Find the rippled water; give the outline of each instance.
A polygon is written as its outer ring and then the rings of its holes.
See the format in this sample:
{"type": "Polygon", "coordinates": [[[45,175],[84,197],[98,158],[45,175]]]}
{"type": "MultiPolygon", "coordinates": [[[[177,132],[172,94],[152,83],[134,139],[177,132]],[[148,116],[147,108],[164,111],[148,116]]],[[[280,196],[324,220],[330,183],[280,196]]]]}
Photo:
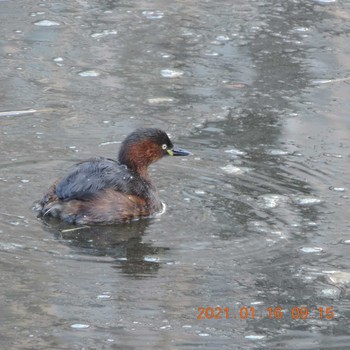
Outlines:
{"type": "Polygon", "coordinates": [[[299,0],[289,1],[163,1],[76,1],[0,1],[1,139],[0,199],[1,331],[0,347],[6,349],[349,349],[350,303],[348,289],[350,281],[349,170],[350,145],[349,58],[350,5],[344,1],[299,0]],[[192,151],[195,155],[182,159],[164,159],[151,169],[168,211],[161,217],[118,226],[96,227],[76,227],[37,220],[31,211],[32,202],[40,197],[52,180],[75,162],[93,155],[115,157],[119,144],[127,133],[139,126],[156,126],[167,130],[178,145],[192,151]]]}

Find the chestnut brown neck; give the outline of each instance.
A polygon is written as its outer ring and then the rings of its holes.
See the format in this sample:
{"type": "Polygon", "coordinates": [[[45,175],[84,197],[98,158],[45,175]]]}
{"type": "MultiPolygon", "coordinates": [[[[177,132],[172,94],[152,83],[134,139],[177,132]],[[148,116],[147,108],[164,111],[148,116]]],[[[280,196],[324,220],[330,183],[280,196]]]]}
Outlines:
{"type": "Polygon", "coordinates": [[[149,178],[148,173],[148,166],[162,157],[163,155],[160,147],[153,142],[148,140],[145,140],[140,142],[124,145],[122,145],[119,154],[119,162],[127,166],[130,170],[135,172],[139,174],[144,178],[149,178]]]}

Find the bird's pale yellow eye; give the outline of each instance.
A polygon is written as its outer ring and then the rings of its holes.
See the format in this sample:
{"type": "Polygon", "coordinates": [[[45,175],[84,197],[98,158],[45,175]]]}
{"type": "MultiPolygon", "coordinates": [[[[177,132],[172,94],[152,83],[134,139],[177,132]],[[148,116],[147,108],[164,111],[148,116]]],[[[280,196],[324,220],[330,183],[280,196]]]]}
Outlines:
{"type": "Polygon", "coordinates": [[[167,149],[167,145],[165,144],[163,144],[162,147],[163,150],[166,150],[167,149]]]}

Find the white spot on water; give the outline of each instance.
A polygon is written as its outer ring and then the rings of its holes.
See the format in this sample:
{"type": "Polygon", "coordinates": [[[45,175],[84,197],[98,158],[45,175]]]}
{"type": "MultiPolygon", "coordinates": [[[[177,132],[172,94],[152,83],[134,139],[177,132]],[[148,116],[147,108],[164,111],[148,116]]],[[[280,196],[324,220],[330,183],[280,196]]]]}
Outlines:
{"type": "Polygon", "coordinates": [[[164,17],[164,13],[163,12],[158,10],[153,10],[155,11],[143,11],[142,14],[144,16],[148,19],[160,19],[164,17]]]}
{"type": "Polygon", "coordinates": [[[316,80],[312,80],[311,83],[314,85],[319,85],[328,84],[334,82],[333,80],[327,79],[314,79],[316,80]]]}
{"type": "Polygon", "coordinates": [[[148,99],[148,103],[152,104],[156,104],[169,103],[174,101],[174,99],[170,97],[158,97],[154,98],[150,98],[148,99]]]}
{"type": "Polygon", "coordinates": [[[38,15],[43,15],[46,13],[44,12],[40,11],[42,12],[36,12],[30,13],[31,18],[32,17],[36,17],[38,15]]]}
{"type": "Polygon", "coordinates": [[[190,37],[195,35],[195,33],[193,31],[186,29],[184,31],[183,29],[182,35],[185,36],[190,37]]]}
{"type": "Polygon", "coordinates": [[[40,26],[46,26],[44,27],[53,26],[59,26],[62,24],[60,23],[55,21],[47,20],[41,20],[33,23],[35,24],[33,25],[40,26]]]}
{"type": "Polygon", "coordinates": [[[230,40],[230,37],[226,35],[220,35],[215,38],[216,40],[221,42],[225,42],[230,40]]]}
{"type": "Polygon", "coordinates": [[[328,278],[333,284],[338,285],[350,284],[350,272],[340,271],[322,271],[327,274],[328,274],[328,278]]]}
{"type": "Polygon", "coordinates": [[[282,195],[276,194],[266,194],[259,197],[264,201],[265,208],[274,208],[278,206],[280,204],[287,201],[288,199],[287,197],[282,195]]]}
{"type": "Polygon", "coordinates": [[[107,141],[109,142],[105,142],[101,143],[98,145],[99,147],[113,144],[119,144],[122,142],[120,141],[107,141]]]}
{"type": "Polygon", "coordinates": [[[117,34],[117,30],[103,30],[102,32],[98,32],[91,34],[91,37],[97,39],[107,36],[111,35],[115,35],[117,34]]]}
{"type": "Polygon", "coordinates": [[[78,73],[79,76],[84,77],[96,77],[100,75],[100,73],[94,70],[85,70],[87,71],[82,71],[78,73]]]}
{"type": "Polygon", "coordinates": [[[63,66],[63,63],[61,63],[65,60],[61,57],[57,57],[52,60],[56,63],[57,66],[63,66]]]}
{"type": "Polygon", "coordinates": [[[76,329],[86,329],[90,327],[88,324],[83,324],[75,323],[77,324],[73,324],[69,327],[76,329]]]}
{"type": "Polygon", "coordinates": [[[313,0],[313,1],[322,5],[330,4],[333,3],[334,3],[338,0],[313,0]]]}
{"type": "Polygon", "coordinates": [[[203,52],[204,55],[208,57],[218,57],[219,55],[219,53],[214,51],[208,50],[207,50],[203,52]]]}
{"type": "Polygon", "coordinates": [[[233,155],[242,156],[243,156],[247,154],[247,152],[239,150],[240,149],[233,149],[235,148],[227,150],[226,150],[223,152],[228,153],[233,155]]]}
{"type": "Polygon", "coordinates": [[[297,32],[299,32],[304,33],[309,31],[310,29],[306,27],[297,27],[292,31],[297,32]]]}
{"type": "Polygon", "coordinates": [[[211,336],[207,333],[199,333],[198,335],[204,337],[206,337],[211,336]]]}
{"type": "Polygon", "coordinates": [[[318,253],[323,251],[323,249],[319,247],[302,247],[300,250],[305,253],[318,253]]]}
{"type": "Polygon", "coordinates": [[[231,164],[229,164],[223,167],[220,167],[220,169],[224,170],[226,173],[231,174],[239,175],[252,170],[251,168],[239,167],[235,166],[231,164]]]}
{"type": "Polygon", "coordinates": [[[267,336],[263,335],[249,335],[245,336],[246,339],[251,340],[260,340],[265,338],[267,336]]]}
{"type": "Polygon", "coordinates": [[[160,71],[161,76],[162,76],[166,78],[177,78],[183,76],[184,72],[180,70],[170,69],[164,69],[160,71]]]}
{"type": "Polygon", "coordinates": [[[4,243],[0,242],[0,250],[11,251],[9,250],[14,250],[22,248],[24,248],[24,246],[19,244],[13,243],[4,243]]]}
{"type": "Polygon", "coordinates": [[[268,150],[266,153],[270,155],[276,156],[287,155],[290,153],[288,152],[283,150],[277,149],[270,149],[272,150],[268,150]]]}
{"type": "Polygon", "coordinates": [[[157,257],[145,256],[144,259],[144,261],[149,262],[160,262],[160,259],[157,257]]]}
{"type": "Polygon", "coordinates": [[[328,188],[331,190],[337,192],[345,192],[346,189],[342,187],[334,187],[332,186],[328,188]]]}
{"type": "Polygon", "coordinates": [[[344,157],[340,154],[328,153],[324,153],[324,156],[328,157],[337,158],[342,158],[344,157]]]}
{"type": "Polygon", "coordinates": [[[98,295],[97,298],[100,299],[110,299],[111,297],[111,295],[107,294],[100,294],[102,295],[98,295]]]}
{"type": "Polygon", "coordinates": [[[230,174],[237,174],[241,172],[241,168],[237,167],[233,165],[229,164],[229,165],[222,167],[221,168],[221,169],[230,174]]]}
{"type": "Polygon", "coordinates": [[[210,127],[207,127],[201,130],[208,132],[220,133],[223,132],[223,129],[215,127],[214,127],[208,126],[210,127]]]}
{"type": "Polygon", "coordinates": [[[160,329],[169,329],[172,327],[169,325],[164,325],[166,326],[161,326],[160,329]]]}
{"type": "Polygon", "coordinates": [[[315,197],[309,196],[299,196],[294,198],[295,203],[300,204],[298,205],[309,206],[319,204],[322,202],[321,199],[315,197]]]}
{"type": "MultiPolygon", "coordinates": [[[[20,224],[20,222],[18,221],[10,221],[9,224],[15,226],[21,225],[20,224]]],[[[20,185],[19,187],[21,187],[20,185]]]]}
{"type": "Polygon", "coordinates": [[[206,194],[206,192],[202,190],[195,190],[195,193],[201,195],[202,195],[206,194]]]}
{"type": "Polygon", "coordinates": [[[341,293],[339,289],[335,288],[325,288],[327,289],[323,289],[320,291],[318,293],[319,296],[334,299],[339,297],[341,293]]]}
{"type": "Polygon", "coordinates": [[[307,222],[306,225],[310,227],[315,227],[319,225],[315,222],[311,221],[309,222],[307,222]]]}
{"type": "MultiPolygon", "coordinates": [[[[20,116],[22,115],[31,114],[37,112],[37,110],[31,109],[28,110],[18,110],[8,111],[0,112],[0,117],[20,116]]],[[[10,160],[17,160],[14,158],[10,160]]]]}

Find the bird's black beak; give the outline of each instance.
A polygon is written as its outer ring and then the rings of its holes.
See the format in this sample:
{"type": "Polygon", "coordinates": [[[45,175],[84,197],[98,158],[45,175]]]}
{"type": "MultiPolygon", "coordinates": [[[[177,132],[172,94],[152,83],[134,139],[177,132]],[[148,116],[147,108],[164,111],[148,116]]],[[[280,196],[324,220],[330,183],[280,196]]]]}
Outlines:
{"type": "Polygon", "coordinates": [[[167,151],[168,155],[173,156],[185,156],[190,155],[192,154],[188,151],[174,146],[172,149],[168,149],[167,151]]]}

